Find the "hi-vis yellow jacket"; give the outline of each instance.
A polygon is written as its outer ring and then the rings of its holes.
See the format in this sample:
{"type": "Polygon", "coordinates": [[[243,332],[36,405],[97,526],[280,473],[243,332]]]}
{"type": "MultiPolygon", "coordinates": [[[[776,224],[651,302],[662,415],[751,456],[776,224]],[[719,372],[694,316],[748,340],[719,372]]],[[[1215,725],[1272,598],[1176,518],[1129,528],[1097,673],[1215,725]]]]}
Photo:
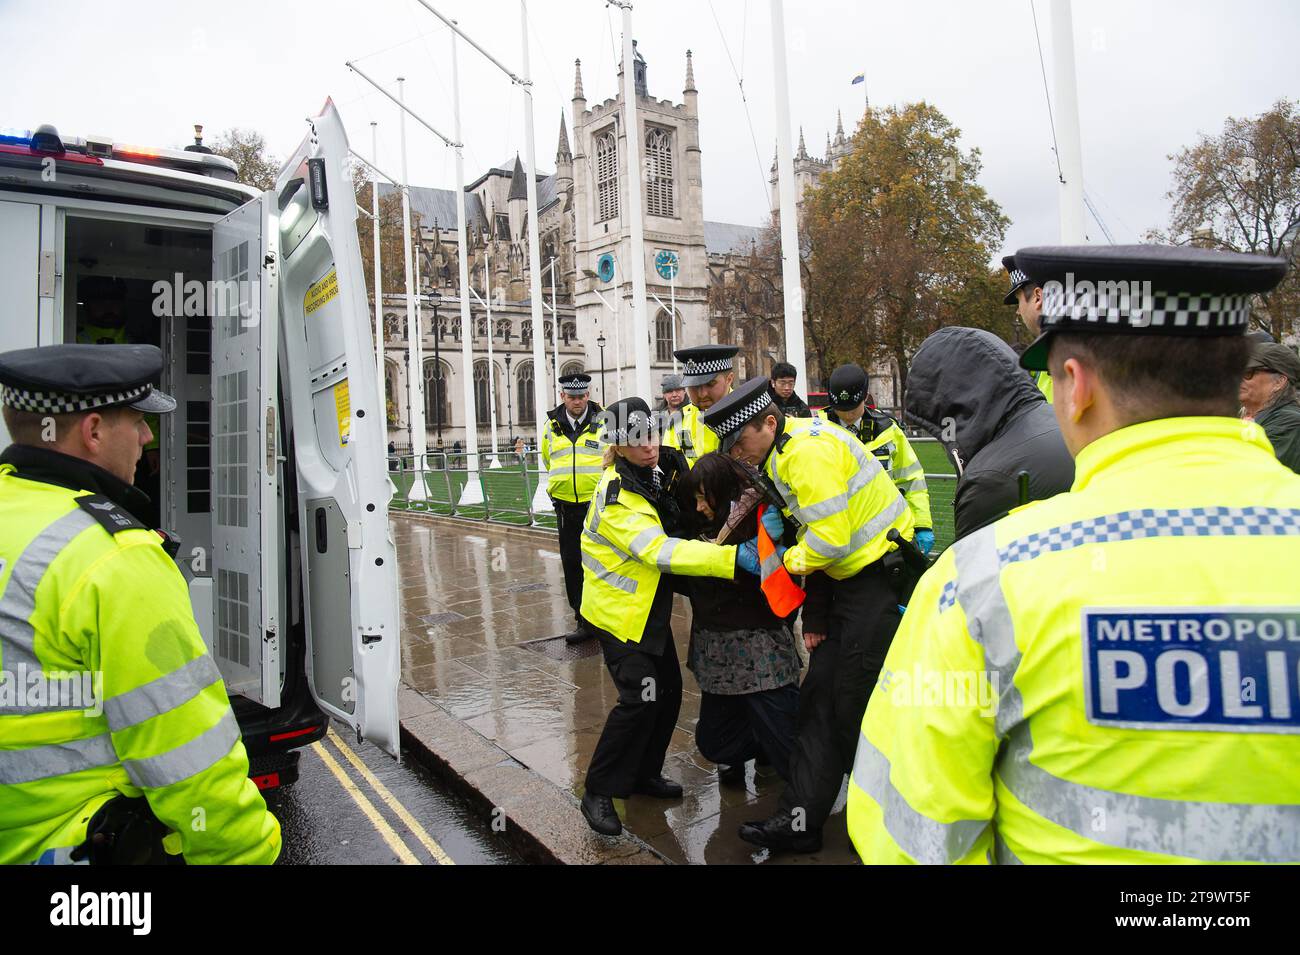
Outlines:
{"type": "Polygon", "coordinates": [[[599,438],[599,407],[593,403],[589,407],[590,414],[587,423],[571,438],[560,421],[565,412],[563,405],[549,413],[541,444],[542,465],[548,470],[547,492],[553,499],[571,503],[583,503],[589,501],[603,473],[603,447],[599,438]]]}
{"type": "Polygon", "coordinates": [[[1227,418],[1174,418],[1132,425],[1095,440],[1078,455],[1073,491],[1020,509],[952,546],[920,581],[893,642],[864,720],[847,802],[849,831],[866,862],[1174,863],[1179,862],[1300,862],[1300,587],[1300,478],[1277,462],[1258,428],[1227,418]]]}
{"type": "Polygon", "coordinates": [[[803,575],[819,569],[834,579],[846,579],[895,548],[885,537],[894,527],[908,540],[913,538],[915,525],[912,513],[887,472],[858,439],[843,428],[820,418],[786,418],[784,433],[779,436],[762,467],[787,505],[784,512],[799,520],[798,542],[787,550],[783,560],[790,574],[803,575]]]}
{"type": "Polygon", "coordinates": [[[693,404],[686,404],[680,410],[680,416],[673,415],[670,425],[662,437],[662,445],[679,449],[692,467],[700,456],[717,450],[720,446],[720,439],[714,431],[702,422],[700,409],[693,404]]]}
{"type": "Polygon", "coordinates": [[[588,511],[581,541],[581,559],[584,570],[581,613],[585,620],[625,642],[641,642],[660,577],[664,573],[734,579],[736,547],[668,536],[653,505],[643,495],[623,486],[615,464],[606,468],[588,511]]]}
{"type": "MultiPolygon", "coordinates": [[[[183,576],[163,550],[159,536],[116,510],[129,529],[109,533],[81,492],[17,477],[7,464],[0,468],[0,755],[0,863],[67,860],[67,851],[84,841],[88,821],[102,805],[119,794],[146,797],[155,815],[178,835],[181,851],[189,863],[271,863],[279,856],[280,828],[248,774],[247,756],[220,675],[198,632],[183,576]]],[[[103,515],[117,506],[98,497],[103,515]]]]}
{"type": "Polygon", "coordinates": [[[1035,384],[1050,405],[1053,401],[1053,381],[1049,372],[1045,370],[1033,372],[1035,384]]]}
{"type": "Polygon", "coordinates": [[[891,478],[911,508],[916,528],[933,528],[928,489],[924,475],[924,469],[901,427],[891,418],[882,412],[867,409],[857,428],[841,422],[832,409],[824,408],[815,413],[844,428],[856,436],[889,472],[891,478]]]}

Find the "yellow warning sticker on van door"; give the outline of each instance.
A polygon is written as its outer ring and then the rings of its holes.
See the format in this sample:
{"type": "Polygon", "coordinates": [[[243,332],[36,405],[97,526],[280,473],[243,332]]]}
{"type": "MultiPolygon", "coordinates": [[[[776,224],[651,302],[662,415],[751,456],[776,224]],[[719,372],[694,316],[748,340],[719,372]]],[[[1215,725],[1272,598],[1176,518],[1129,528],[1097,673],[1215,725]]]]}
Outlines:
{"type": "Polygon", "coordinates": [[[350,404],[349,380],[345,378],[333,387],[340,446],[346,446],[350,439],[350,421],[351,417],[350,404]]]}
{"type": "Polygon", "coordinates": [[[304,310],[306,315],[310,315],[336,297],[338,293],[337,270],[332,268],[329,273],[308,288],[304,301],[304,310]]]}

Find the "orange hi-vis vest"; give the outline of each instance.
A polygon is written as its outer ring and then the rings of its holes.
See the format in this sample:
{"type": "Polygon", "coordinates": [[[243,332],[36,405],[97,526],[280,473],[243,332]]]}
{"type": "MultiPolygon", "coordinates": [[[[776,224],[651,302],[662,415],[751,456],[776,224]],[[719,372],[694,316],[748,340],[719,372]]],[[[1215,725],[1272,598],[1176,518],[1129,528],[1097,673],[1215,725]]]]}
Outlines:
{"type": "Polygon", "coordinates": [[[757,511],[758,524],[757,545],[760,567],[760,586],[773,612],[780,617],[788,617],[805,601],[806,592],[794,582],[777,552],[775,544],[761,521],[768,504],[759,504],[757,511]]]}

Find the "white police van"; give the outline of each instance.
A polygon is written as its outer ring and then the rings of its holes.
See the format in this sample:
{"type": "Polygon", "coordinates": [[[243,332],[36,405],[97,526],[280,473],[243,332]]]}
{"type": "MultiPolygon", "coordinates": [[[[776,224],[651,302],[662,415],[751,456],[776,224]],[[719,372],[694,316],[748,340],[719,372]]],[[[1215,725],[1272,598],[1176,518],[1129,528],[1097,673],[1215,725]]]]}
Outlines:
{"type": "MultiPolygon", "coordinates": [[[[388,529],[384,422],[356,225],[353,187],[344,170],[349,148],[339,114],[329,100],[280,173],[273,192],[259,193],[235,182],[235,164],[198,146],[180,150],[145,149],[100,139],[63,139],[50,127],[0,135],[0,350],[85,340],[151,341],[165,354],[161,388],[177,397],[177,411],[162,418],[156,459],[160,527],[181,539],[177,563],[189,584],[196,620],[227,683],[260,787],[273,788],[296,778],[296,748],[323,736],[329,713],[393,755],[398,747],[399,624],[394,546],[388,529]]],[[[10,442],[0,423],[0,448],[10,442]]]]}

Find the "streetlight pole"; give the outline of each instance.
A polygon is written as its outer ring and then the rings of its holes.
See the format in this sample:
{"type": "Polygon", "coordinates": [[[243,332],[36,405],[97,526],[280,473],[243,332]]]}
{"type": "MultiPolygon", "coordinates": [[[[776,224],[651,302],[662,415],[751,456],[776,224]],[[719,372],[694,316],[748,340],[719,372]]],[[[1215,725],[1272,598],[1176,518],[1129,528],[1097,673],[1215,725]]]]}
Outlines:
{"type": "Polygon", "coordinates": [[[512,399],[511,376],[510,370],[512,358],[511,354],[507,352],[504,357],[506,372],[507,405],[508,413],[508,440],[512,442],[511,448],[513,451],[513,422],[512,399]]]}
{"type": "Polygon", "coordinates": [[[606,406],[605,383],[605,369],[604,350],[606,343],[603,331],[599,333],[596,343],[598,347],[600,356],[601,396],[601,402],[602,406],[606,406]]]}
{"type": "Polygon", "coordinates": [[[439,307],[442,301],[440,293],[435,289],[430,293],[429,300],[433,310],[435,365],[434,394],[435,406],[435,422],[438,441],[442,441],[444,399],[445,395],[445,382],[440,362],[440,342],[442,335],[442,328],[439,316],[439,307]]]}

